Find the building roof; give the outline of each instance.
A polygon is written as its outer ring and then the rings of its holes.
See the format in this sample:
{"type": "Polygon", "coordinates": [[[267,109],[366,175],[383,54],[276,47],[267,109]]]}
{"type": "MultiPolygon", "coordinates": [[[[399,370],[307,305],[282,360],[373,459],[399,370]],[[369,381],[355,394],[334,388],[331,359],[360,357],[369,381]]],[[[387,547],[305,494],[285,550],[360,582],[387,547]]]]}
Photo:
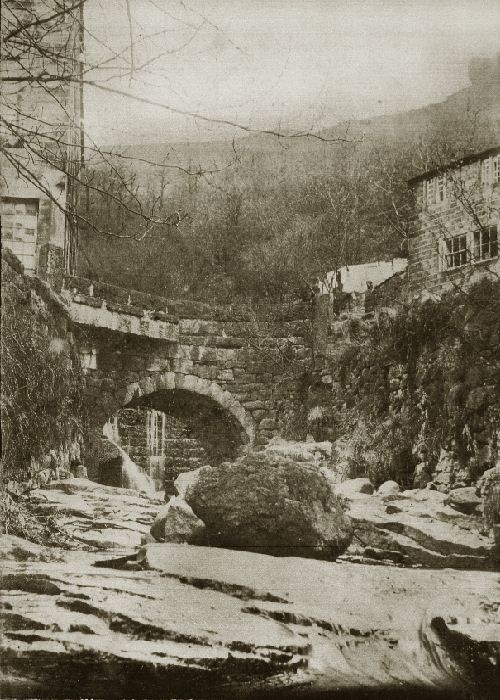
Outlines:
{"type": "Polygon", "coordinates": [[[408,180],[408,185],[412,186],[423,180],[439,175],[448,170],[453,169],[480,160],[482,160],[488,157],[500,154],[500,144],[481,152],[468,155],[460,159],[451,162],[444,166],[436,167],[418,175],[408,180]]]}
{"type": "Polygon", "coordinates": [[[390,261],[379,261],[357,265],[343,266],[337,271],[332,271],[327,273],[324,280],[320,285],[323,293],[337,289],[339,278],[342,286],[342,291],[346,293],[362,293],[367,291],[369,282],[372,282],[374,288],[393,276],[406,270],[407,266],[407,259],[403,258],[395,258],[390,261]]]}

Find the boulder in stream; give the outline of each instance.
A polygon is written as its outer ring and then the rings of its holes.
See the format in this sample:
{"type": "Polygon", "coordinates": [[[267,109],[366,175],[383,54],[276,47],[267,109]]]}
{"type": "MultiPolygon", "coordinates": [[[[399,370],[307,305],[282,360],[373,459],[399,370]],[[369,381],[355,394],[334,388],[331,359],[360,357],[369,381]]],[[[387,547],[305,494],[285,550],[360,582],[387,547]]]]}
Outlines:
{"type": "Polygon", "coordinates": [[[195,513],[205,524],[210,545],[265,553],[277,556],[297,556],[330,560],[334,560],[348,547],[352,537],[352,527],[349,519],[327,481],[317,468],[272,454],[254,452],[246,455],[233,462],[201,470],[195,483],[187,492],[186,499],[195,513]]]}

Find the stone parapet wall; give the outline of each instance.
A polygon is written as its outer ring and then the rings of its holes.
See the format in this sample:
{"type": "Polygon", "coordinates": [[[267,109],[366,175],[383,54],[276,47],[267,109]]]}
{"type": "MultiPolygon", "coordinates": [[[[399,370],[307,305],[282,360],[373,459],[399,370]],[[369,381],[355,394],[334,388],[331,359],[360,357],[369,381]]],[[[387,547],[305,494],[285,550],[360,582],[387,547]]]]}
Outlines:
{"type": "Polygon", "coordinates": [[[250,322],[263,317],[269,321],[282,322],[301,320],[309,317],[310,313],[309,305],[303,302],[291,302],[287,304],[273,305],[267,305],[262,309],[253,309],[239,305],[224,306],[209,304],[193,300],[174,300],[112,285],[107,283],[71,276],[65,276],[64,287],[66,294],[105,301],[108,306],[117,305],[131,308],[128,312],[133,314],[159,312],[167,314],[169,320],[173,322],[180,319],[193,319],[207,321],[232,322],[250,322]]]}

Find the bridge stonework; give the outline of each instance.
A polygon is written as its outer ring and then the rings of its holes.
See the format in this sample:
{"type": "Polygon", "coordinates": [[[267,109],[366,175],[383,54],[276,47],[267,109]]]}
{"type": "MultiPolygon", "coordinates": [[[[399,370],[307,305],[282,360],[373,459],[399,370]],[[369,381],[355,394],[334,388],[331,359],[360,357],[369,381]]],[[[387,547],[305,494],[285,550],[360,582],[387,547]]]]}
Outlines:
{"type": "MultiPolygon", "coordinates": [[[[105,422],[122,407],[146,406],[164,411],[185,421],[215,461],[234,456],[242,443],[263,444],[283,431],[287,417],[302,404],[301,380],[306,369],[311,366],[310,307],[306,304],[275,307],[261,315],[242,308],[213,306],[193,301],[173,301],[80,278],[68,277],[60,295],[68,305],[86,376],[88,412],[96,444],[105,422]]],[[[93,447],[89,445],[86,454],[92,469],[96,467],[93,447]]]]}

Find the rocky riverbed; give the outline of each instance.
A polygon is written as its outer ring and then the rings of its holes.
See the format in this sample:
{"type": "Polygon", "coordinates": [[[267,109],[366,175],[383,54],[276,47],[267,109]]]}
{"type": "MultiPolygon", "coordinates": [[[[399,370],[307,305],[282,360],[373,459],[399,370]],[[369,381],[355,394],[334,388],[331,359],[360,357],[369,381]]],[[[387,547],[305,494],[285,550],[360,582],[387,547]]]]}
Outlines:
{"type": "MultiPolygon", "coordinates": [[[[376,558],[366,559],[367,543],[361,551],[348,551],[340,561],[334,563],[186,545],[146,544],[139,548],[160,505],[158,500],[123,489],[104,487],[82,479],[68,479],[32,495],[43,510],[55,513],[71,534],[74,551],[43,547],[7,535],[2,538],[2,697],[65,697],[232,698],[236,697],[451,698],[496,697],[500,683],[500,577],[493,571],[410,568],[411,557],[405,565],[375,565],[376,558]]],[[[444,556],[466,556],[461,548],[472,544],[456,537],[463,522],[452,517],[438,497],[430,497],[434,510],[443,513],[442,522],[458,530],[430,532],[430,519],[418,516],[430,508],[429,501],[412,494],[387,502],[380,496],[353,497],[350,507],[355,521],[374,522],[372,531],[402,538],[424,532],[429,539],[418,545],[444,556]],[[399,508],[400,521],[389,519],[385,508],[391,503],[399,508]],[[387,522],[406,522],[404,535],[387,522]]],[[[463,538],[482,535],[462,528],[463,538]]],[[[412,548],[405,539],[397,539],[400,547],[412,548]]],[[[480,538],[474,546],[487,546],[480,538]]]]}

